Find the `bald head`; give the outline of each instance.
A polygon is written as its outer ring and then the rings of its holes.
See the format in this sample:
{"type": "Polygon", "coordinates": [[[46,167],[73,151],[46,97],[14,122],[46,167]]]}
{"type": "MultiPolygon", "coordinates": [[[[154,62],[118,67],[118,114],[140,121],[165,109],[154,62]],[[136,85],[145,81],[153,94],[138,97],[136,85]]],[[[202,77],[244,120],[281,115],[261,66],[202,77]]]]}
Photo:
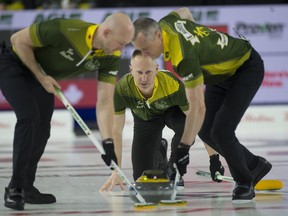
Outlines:
{"type": "Polygon", "coordinates": [[[120,33],[124,32],[127,34],[127,38],[130,38],[129,42],[131,42],[132,39],[134,35],[134,26],[129,16],[123,13],[116,13],[109,16],[104,20],[103,24],[105,25],[113,31],[120,33]]]}
{"type": "Polygon", "coordinates": [[[134,32],[134,27],[132,22],[130,18],[127,14],[121,13],[116,13],[109,15],[104,21],[104,23],[108,25],[109,27],[114,28],[119,26],[119,25],[124,27],[124,26],[130,29],[133,29],[134,32]]]}
{"type": "Polygon", "coordinates": [[[100,40],[94,42],[99,45],[95,47],[97,48],[101,47],[100,48],[104,50],[106,53],[110,54],[117,50],[122,50],[124,46],[131,42],[134,35],[134,26],[129,16],[123,13],[116,13],[109,16],[100,24],[98,29],[98,33],[100,40]]]}

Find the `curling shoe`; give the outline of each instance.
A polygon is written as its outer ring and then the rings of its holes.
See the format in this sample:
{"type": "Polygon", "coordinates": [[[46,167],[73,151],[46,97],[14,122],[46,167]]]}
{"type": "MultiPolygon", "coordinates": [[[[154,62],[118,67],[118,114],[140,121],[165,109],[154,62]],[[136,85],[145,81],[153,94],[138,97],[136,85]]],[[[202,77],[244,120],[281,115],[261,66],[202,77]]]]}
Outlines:
{"type": "Polygon", "coordinates": [[[20,188],[10,188],[12,189],[5,188],[4,201],[5,201],[4,204],[5,207],[10,208],[16,210],[24,210],[24,204],[25,206],[23,190],[20,188]]]}
{"type": "Polygon", "coordinates": [[[34,204],[48,204],[55,203],[56,201],[56,199],[54,195],[50,194],[46,194],[40,193],[40,192],[37,188],[33,186],[32,188],[26,189],[25,190],[25,195],[24,197],[25,203],[34,204]]]}
{"type": "Polygon", "coordinates": [[[251,173],[253,179],[252,182],[253,186],[255,187],[256,184],[270,171],[272,167],[271,163],[270,163],[264,158],[260,156],[258,156],[258,163],[255,169],[252,170],[251,173]]]}
{"type": "Polygon", "coordinates": [[[246,184],[238,182],[236,182],[235,188],[234,188],[232,196],[232,201],[235,202],[247,202],[252,201],[255,196],[255,193],[254,188],[252,184],[246,184]]]}

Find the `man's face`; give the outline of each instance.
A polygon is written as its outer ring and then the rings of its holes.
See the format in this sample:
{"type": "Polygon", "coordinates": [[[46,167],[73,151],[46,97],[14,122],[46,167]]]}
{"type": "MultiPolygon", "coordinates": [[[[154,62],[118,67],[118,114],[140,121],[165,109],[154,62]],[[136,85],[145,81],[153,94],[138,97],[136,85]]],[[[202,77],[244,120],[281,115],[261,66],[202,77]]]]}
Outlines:
{"type": "Polygon", "coordinates": [[[132,42],[135,48],[141,50],[141,52],[145,55],[152,57],[154,59],[158,58],[161,54],[163,51],[163,46],[162,35],[160,31],[156,31],[151,37],[146,37],[140,32],[132,42]]]}
{"type": "Polygon", "coordinates": [[[154,87],[154,83],[155,77],[158,71],[158,66],[155,60],[147,56],[137,56],[131,60],[130,70],[133,77],[137,86],[142,94],[152,94],[154,87]]]}

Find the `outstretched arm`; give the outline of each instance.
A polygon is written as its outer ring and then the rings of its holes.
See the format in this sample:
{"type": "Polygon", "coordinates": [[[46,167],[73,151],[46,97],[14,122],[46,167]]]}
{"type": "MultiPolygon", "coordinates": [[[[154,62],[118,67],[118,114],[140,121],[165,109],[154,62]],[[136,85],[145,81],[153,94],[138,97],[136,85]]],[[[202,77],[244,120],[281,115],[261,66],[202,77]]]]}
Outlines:
{"type": "Polygon", "coordinates": [[[98,98],[97,99],[96,110],[97,120],[101,137],[102,141],[102,145],[105,151],[105,154],[101,154],[102,158],[107,166],[111,166],[111,160],[113,160],[117,165],[117,158],[115,152],[112,131],[113,122],[114,106],[113,98],[114,94],[114,88],[115,90],[114,84],[99,81],[98,84],[97,94],[98,98]]]}
{"type": "MultiPolygon", "coordinates": [[[[122,159],[122,134],[125,122],[125,114],[120,114],[122,115],[114,115],[113,122],[113,137],[115,146],[115,150],[119,166],[120,167],[121,167],[122,159]]],[[[117,173],[116,171],[113,171],[111,175],[102,186],[100,189],[100,191],[112,191],[115,186],[115,185],[119,184],[121,189],[124,190],[124,185],[117,173]]]]}
{"type": "Polygon", "coordinates": [[[205,113],[204,92],[204,88],[203,84],[193,88],[186,88],[186,94],[189,104],[189,110],[185,112],[186,116],[185,126],[183,135],[182,136],[181,142],[188,145],[191,145],[194,141],[202,125],[204,119],[205,113]]]}
{"type": "Polygon", "coordinates": [[[187,171],[187,166],[189,163],[189,151],[190,147],[194,142],[197,135],[202,125],[204,119],[205,113],[204,92],[204,88],[203,84],[198,86],[193,88],[186,88],[186,96],[188,100],[189,104],[189,110],[185,112],[186,116],[184,131],[181,140],[180,144],[179,144],[176,152],[177,162],[177,166],[182,177],[187,171]]]}
{"type": "Polygon", "coordinates": [[[114,113],[114,104],[113,100],[114,90],[115,86],[113,84],[99,81],[98,83],[97,94],[97,99],[96,110],[97,120],[101,137],[102,141],[108,138],[112,138],[113,115],[114,113]]]}

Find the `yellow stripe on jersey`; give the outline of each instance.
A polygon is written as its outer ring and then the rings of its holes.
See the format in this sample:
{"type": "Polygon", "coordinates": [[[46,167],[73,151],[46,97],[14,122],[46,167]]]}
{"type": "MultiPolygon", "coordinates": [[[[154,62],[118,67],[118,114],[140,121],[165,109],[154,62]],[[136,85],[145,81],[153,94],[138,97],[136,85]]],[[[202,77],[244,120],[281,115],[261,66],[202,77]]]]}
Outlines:
{"type": "Polygon", "coordinates": [[[240,66],[250,57],[251,51],[250,49],[242,58],[219,63],[219,64],[202,65],[201,67],[212,74],[220,75],[223,74],[228,74],[233,75],[240,66]]]}
{"type": "Polygon", "coordinates": [[[173,94],[179,90],[179,83],[174,79],[171,77],[161,73],[157,73],[160,75],[156,77],[158,85],[154,85],[158,88],[156,89],[161,88],[161,91],[158,91],[154,90],[153,95],[149,100],[150,103],[159,99],[173,94]]]}
{"type": "Polygon", "coordinates": [[[204,84],[204,77],[202,74],[201,76],[194,80],[186,81],[184,82],[184,86],[188,88],[193,88],[198,86],[202,84],[204,84]]]}
{"type": "Polygon", "coordinates": [[[164,61],[168,61],[172,60],[172,65],[177,65],[183,60],[183,56],[181,50],[183,49],[180,47],[181,43],[178,36],[177,37],[173,37],[170,35],[175,34],[176,36],[175,32],[172,31],[168,33],[166,31],[162,31],[163,40],[164,52],[164,61]],[[173,52],[170,52],[169,45],[169,44],[173,46],[172,48],[173,52]],[[172,59],[170,55],[174,55],[173,56],[172,59]],[[172,42],[169,40],[173,39],[173,41],[172,42]],[[169,55],[166,55],[168,54],[169,52],[169,55]],[[176,52],[177,51],[179,52],[176,52]]]}
{"type": "Polygon", "coordinates": [[[117,115],[121,115],[125,113],[126,109],[119,111],[115,111],[114,114],[117,115]]]}

